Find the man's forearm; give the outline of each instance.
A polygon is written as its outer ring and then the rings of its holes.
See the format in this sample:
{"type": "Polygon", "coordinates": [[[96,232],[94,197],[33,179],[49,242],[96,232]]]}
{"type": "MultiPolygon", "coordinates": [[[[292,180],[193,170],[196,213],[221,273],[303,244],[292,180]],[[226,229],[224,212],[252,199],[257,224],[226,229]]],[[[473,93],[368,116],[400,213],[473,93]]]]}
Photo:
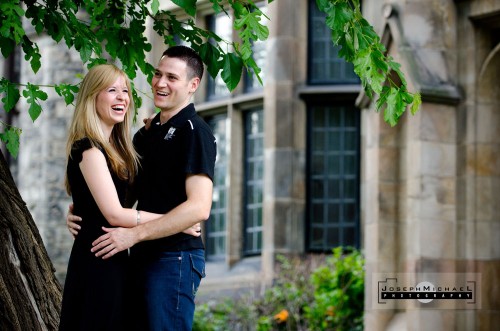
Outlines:
{"type": "Polygon", "coordinates": [[[206,208],[199,207],[200,205],[190,201],[186,201],[168,213],[155,220],[137,226],[130,230],[134,230],[137,241],[138,242],[157,239],[170,236],[179,233],[192,226],[208,219],[209,215],[209,209],[206,213],[206,208]]]}

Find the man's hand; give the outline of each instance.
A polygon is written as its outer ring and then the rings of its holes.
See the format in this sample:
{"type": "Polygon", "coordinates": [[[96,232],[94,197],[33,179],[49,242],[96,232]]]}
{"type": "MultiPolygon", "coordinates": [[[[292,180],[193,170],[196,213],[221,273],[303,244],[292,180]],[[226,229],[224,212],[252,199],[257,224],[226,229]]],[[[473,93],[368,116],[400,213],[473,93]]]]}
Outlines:
{"type": "Polygon", "coordinates": [[[101,257],[104,259],[110,258],[114,255],[131,247],[138,242],[134,229],[135,228],[111,228],[101,227],[107,233],[101,236],[92,243],[93,247],[90,251],[94,253],[96,257],[101,257]]]}
{"type": "Polygon", "coordinates": [[[74,239],[77,235],[81,227],[77,222],[81,222],[82,218],[73,214],[73,210],[74,206],[72,202],[68,207],[68,211],[66,219],[67,226],[70,233],[71,233],[74,239]]]}

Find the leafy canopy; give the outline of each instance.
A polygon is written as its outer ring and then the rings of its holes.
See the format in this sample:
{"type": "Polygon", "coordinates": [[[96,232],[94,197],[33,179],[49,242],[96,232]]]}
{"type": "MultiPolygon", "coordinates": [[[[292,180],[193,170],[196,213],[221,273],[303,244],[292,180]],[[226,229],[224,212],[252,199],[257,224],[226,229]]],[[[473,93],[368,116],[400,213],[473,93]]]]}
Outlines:
{"type": "MultiPolygon", "coordinates": [[[[258,40],[266,40],[270,32],[263,22],[265,16],[252,0],[209,0],[215,13],[231,11],[235,18],[233,26],[239,36],[239,41],[224,41],[214,33],[197,27],[194,22],[197,0],[171,0],[187,14],[187,19],[179,19],[172,11],[160,10],[160,0],[3,0],[0,4],[0,51],[5,59],[17,48],[21,49],[32,70],[36,74],[40,68],[42,59],[38,45],[30,37],[23,28],[23,20],[30,23],[36,35],[48,34],[57,43],[64,42],[69,49],[75,49],[79,54],[82,62],[89,68],[97,64],[107,62],[107,56],[120,61],[123,69],[131,79],[135,78],[139,69],[150,80],[155,69],[146,59],[147,54],[153,48],[145,36],[147,20],[151,20],[154,31],[163,38],[166,46],[176,44],[176,38],[186,41],[200,54],[210,75],[215,78],[219,72],[230,91],[238,85],[243,70],[248,70],[261,82],[259,75],[261,70],[252,57],[252,43],[258,40]],[[227,50],[220,46],[222,41],[228,44],[227,50]]],[[[385,106],[385,120],[394,126],[408,104],[412,104],[412,112],[416,111],[420,100],[418,94],[411,94],[406,89],[406,83],[397,63],[384,56],[385,50],[373,28],[362,16],[359,9],[359,0],[317,0],[318,7],[328,15],[326,23],[331,29],[333,42],[343,47],[339,55],[354,63],[356,73],[360,76],[365,91],[371,97],[374,92],[380,95],[376,105],[379,110],[385,106]],[[401,84],[394,84],[389,75],[390,71],[395,71],[400,78],[401,84]]],[[[34,122],[42,112],[41,101],[47,100],[47,93],[42,90],[42,86],[29,83],[12,82],[2,77],[0,81],[0,96],[6,112],[11,111],[22,96],[29,105],[28,113],[34,122]]],[[[15,158],[18,154],[20,129],[1,122],[0,139],[4,141],[9,151],[15,158]]],[[[70,105],[74,100],[74,94],[78,92],[78,86],[63,82],[56,82],[52,87],[70,105]]],[[[134,89],[134,98],[138,108],[142,102],[134,89]]]]}
{"type": "Polygon", "coordinates": [[[416,113],[421,103],[420,93],[410,93],[407,89],[407,83],[398,63],[390,56],[386,56],[386,50],[372,26],[361,15],[359,0],[316,0],[318,8],[327,14],[326,24],[332,31],[332,42],[342,47],[338,55],[354,65],[354,71],[360,78],[365,92],[371,99],[375,93],[379,95],[376,105],[377,110],[384,110],[384,120],[392,126],[396,125],[409,104],[412,115],[416,113]]]}

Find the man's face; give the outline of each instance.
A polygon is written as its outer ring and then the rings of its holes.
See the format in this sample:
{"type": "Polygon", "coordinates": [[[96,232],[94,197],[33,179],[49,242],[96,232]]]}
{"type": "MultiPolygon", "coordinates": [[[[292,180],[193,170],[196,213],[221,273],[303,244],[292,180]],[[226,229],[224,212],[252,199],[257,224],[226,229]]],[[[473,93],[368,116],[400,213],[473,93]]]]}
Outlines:
{"type": "Polygon", "coordinates": [[[174,111],[182,109],[188,104],[189,104],[191,95],[195,92],[199,84],[199,78],[188,79],[188,70],[187,63],[180,59],[176,58],[163,57],[159,63],[152,80],[152,88],[155,106],[159,108],[163,111],[174,111]]]}

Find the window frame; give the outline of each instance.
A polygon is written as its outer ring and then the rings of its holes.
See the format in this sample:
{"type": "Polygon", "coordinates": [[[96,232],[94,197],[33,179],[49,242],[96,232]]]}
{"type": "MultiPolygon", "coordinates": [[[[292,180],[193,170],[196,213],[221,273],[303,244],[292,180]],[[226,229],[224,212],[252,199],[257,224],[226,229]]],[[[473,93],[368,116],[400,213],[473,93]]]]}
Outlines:
{"type": "MultiPolygon", "coordinates": [[[[256,112],[260,113],[262,117],[262,131],[257,134],[261,136],[262,142],[262,154],[257,157],[261,159],[262,174],[264,171],[264,112],[264,106],[247,109],[243,112],[243,127],[244,137],[243,142],[244,148],[243,161],[244,165],[243,182],[243,201],[242,205],[243,219],[243,229],[242,233],[243,237],[242,256],[245,257],[259,255],[262,253],[263,243],[263,203],[264,185],[263,178],[258,179],[261,192],[261,201],[259,202],[254,210],[260,208],[260,226],[255,226],[249,227],[249,216],[248,212],[249,198],[249,167],[250,163],[248,162],[249,158],[248,137],[248,118],[249,114],[256,112]],[[251,248],[249,248],[249,242],[248,229],[252,229],[257,228],[256,232],[260,233],[260,244],[256,244],[261,247],[255,248],[253,244],[251,248]]],[[[252,155],[252,159],[256,157],[252,155]]]]}
{"type": "MultiPolygon", "coordinates": [[[[361,117],[360,110],[354,106],[354,102],[337,100],[333,103],[328,97],[321,100],[312,97],[306,104],[307,111],[306,138],[306,196],[305,245],[306,251],[313,252],[331,252],[332,247],[343,246],[352,246],[358,248],[360,247],[361,217],[360,199],[361,169],[361,117]],[[313,246],[312,241],[313,224],[312,219],[313,198],[312,185],[312,173],[313,137],[312,122],[313,112],[315,107],[336,108],[345,108],[345,111],[356,111],[354,122],[358,132],[356,146],[357,164],[357,168],[354,173],[356,181],[354,197],[356,202],[355,207],[356,216],[354,220],[348,223],[354,222],[354,243],[346,243],[343,239],[343,231],[339,235],[339,243],[330,245],[326,239],[326,233],[323,236],[321,248],[313,246]],[[315,99],[315,101],[310,100],[315,99]],[[335,104],[335,106],[330,105],[335,104]]],[[[350,227],[343,219],[339,219],[338,226],[335,226],[333,222],[329,222],[326,216],[324,215],[323,223],[330,228],[336,228],[342,231],[350,227]]],[[[342,178],[340,173],[339,177],[342,178]]]]}

